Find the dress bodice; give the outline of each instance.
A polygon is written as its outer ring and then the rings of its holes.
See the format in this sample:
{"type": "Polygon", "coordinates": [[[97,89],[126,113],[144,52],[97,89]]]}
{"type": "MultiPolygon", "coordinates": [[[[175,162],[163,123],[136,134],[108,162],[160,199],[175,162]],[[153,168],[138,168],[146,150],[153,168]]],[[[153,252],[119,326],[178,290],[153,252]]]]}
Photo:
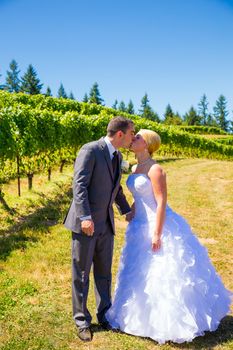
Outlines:
{"type": "Polygon", "coordinates": [[[153,191],[152,185],[150,180],[146,174],[136,173],[138,174],[130,174],[128,178],[126,183],[128,188],[132,194],[134,198],[135,204],[135,215],[134,219],[141,221],[155,220],[155,215],[157,204],[153,191]]]}
{"type": "MultiPolygon", "coordinates": [[[[134,220],[142,222],[154,221],[157,207],[157,203],[154,194],[151,181],[147,175],[140,173],[135,174],[130,174],[127,179],[126,184],[129,190],[132,194],[134,199],[135,205],[135,213],[134,220]]],[[[174,211],[170,208],[167,203],[166,208],[166,217],[174,211]]]]}

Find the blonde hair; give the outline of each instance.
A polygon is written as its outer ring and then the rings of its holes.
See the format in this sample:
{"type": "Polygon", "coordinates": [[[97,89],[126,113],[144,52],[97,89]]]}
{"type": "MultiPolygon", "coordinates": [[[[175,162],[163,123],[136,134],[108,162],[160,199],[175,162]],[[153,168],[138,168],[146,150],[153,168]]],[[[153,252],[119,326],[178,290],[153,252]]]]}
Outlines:
{"type": "Polygon", "coordinates": [[[151,155],[156,151],[159,149],[161,143],[161,139],[159,135],[154,131],[146,129],[140,129],[138,133],[142,136],[146,143],[148,148],[149,154],[151,155]]]}

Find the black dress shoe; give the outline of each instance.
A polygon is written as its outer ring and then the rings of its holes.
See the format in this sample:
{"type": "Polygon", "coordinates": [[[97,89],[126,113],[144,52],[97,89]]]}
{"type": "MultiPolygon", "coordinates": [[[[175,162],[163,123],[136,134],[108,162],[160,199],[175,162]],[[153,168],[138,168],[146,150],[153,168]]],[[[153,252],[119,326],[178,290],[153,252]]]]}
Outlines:
{"type": "Polygon", "coordinates": [[[103,329],[108,331],[113,330],[113,327],[109,324],[110,323],[106,321],[101,323],[100,324],[100,325],[103,329]]]}
{"type": "Polygon", "coordinates": [[[85,341],[87,342],[92,340],[92,333],[90,329],[91,328],[85,327],[87,328],[78,328],[78,336],[81,340],[85,342],[85,341]]]}

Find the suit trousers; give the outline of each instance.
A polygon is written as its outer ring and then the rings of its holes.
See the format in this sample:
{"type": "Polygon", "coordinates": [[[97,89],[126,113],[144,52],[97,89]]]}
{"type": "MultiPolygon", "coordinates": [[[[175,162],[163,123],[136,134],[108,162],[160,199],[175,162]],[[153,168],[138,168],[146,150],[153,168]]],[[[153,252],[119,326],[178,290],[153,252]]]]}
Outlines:
{"type": "Polygon", "coordinates": [[[93,264],[93,269],[95,289],[95,294],[97,310],[97,319],[99,323],[106,322],[105,314],[111,305],[111,287],[112,275],[111,273],[114,241],[114,236],[110,222],[107,220],[103,232],[97,233],[90,237],[82,233],[78,233],[72,232],[72,294],[73,316],[76,326],[82,328],[89,327],[92,319],[91,315],[87,307],[87,301],[89,286],[89,277],[92,264],[93,264]]]}

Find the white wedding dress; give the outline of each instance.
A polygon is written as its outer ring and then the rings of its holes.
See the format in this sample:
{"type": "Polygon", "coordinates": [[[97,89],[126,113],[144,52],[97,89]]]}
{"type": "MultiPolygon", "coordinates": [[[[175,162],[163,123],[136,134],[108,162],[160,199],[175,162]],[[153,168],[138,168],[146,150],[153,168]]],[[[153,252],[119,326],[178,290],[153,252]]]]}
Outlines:
{"type": "Polygon", "coordinates": [[[184,218],[176,213],[167,205],[166,216],[162,234],[162,248],[154,253],[151,248],[151,244],[155,223],[156,202],[150,179],[144,174],[130,174],[127,180],[127,186],[132,193],[135,201],[135,217],[129,224],[127,228],[125,245],[121,256],[113,304],[106,314],[106,318],[113,327],[118,328],[124,332],[134,335],[151,338],[162,344],[168,341],[180,343],[193,340],[197,336],[203,335],[205,331],[216,331],[221,319],[230,311],[231,294],[224,286],[208,257],[207,250],[201,245],[184,218]]]}

